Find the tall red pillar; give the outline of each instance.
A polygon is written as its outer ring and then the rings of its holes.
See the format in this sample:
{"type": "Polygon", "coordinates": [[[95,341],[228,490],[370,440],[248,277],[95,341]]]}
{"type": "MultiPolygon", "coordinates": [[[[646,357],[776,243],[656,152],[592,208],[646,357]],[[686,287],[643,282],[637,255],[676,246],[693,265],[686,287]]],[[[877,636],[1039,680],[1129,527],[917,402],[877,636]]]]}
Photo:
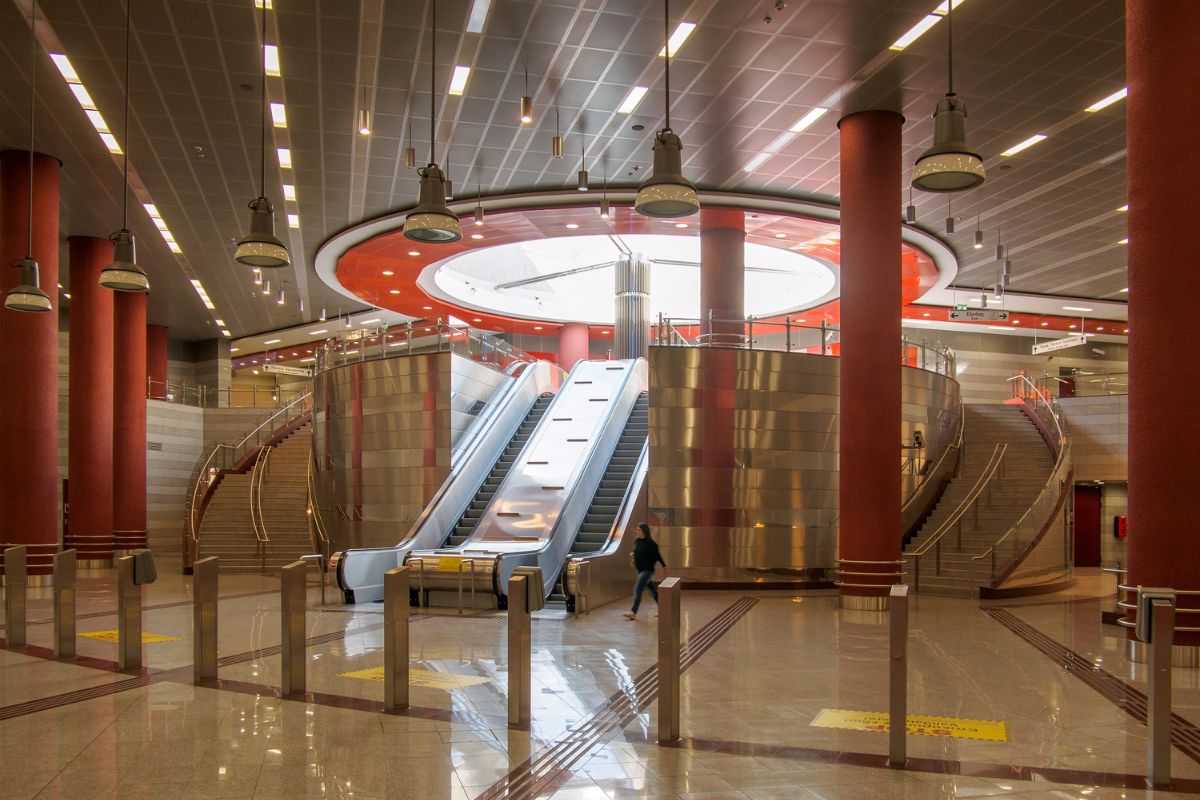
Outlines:
{"type": "Polygon", "coordinates": [[[740,344],[745,331],[741,321],[744,317],[745,243],[746,235],[743,211],[716,207],[701,207],[701,250],[700,295],[701,331],[709,335],[711,343],[740,344]]]}
{"type": "Polygon", "coordinates": [[[587,360],[589,356],[589,329],[585,323],[572,322],[563,324],[559,332],[559,338],[558,357],[561,368],[568,371],[580,360],[587,360]]]}
{"type": "Polygon", "coordinates": [[[168,368],[168,326],[147,324],[146,335],[146,370],[148,381],[148,396],[153,399],[165,400],[167,396],[168,368]]]}
{"type": "Polygon", "coordinates": [[[68,238],[72,297],[69,309],[69,381],[68,514],[64,533],[65,547],[77,549],[77,558],[94,566],[110,565],[113,554],[113,322],[114,300],[112,291],[98,286],[99,273],[113,259],[113,245],[107,238],[73,236],[68,238]]]}
{"type": "MultiPolygon", "coordinates": [[[[1200,98],[1195,89],[1195,76],[1200,69],[1200,51],[1196,47],[1196,32],[1200,30],[1200,4],[1178,0],[1126,0],[1128,203],[1129,343],[1128,470],[1129,492],[1128,584],[1200,590],[1200,535],[1195,524],[1200,510],[1200,458],[1200,420],[1194,408],[1200,393],[1200,373],[1182,366],[1191,360],[1186,333],[1194,325],[1196,297],[1200,296],[1200,272],[1187,254],[1194,251],[1195,207],[1193,195],[1200,178],[1200,163],[1194,155],[1196,121],[1200,120],[1200,98]]],[[[1200,635],[1179,632],[1175,643],[1192,647],[1200,645],[1200,635]]],[[[1177,626],[1198,627],[1200,614],[1177,616],[1177,626]]],[[[1180,596],[1179,607],[1200,605],[1198,596],[1180,596]]]]}
{"type": "Polygon", "coordinates": [[[145,547],[147,538],[146,482],[147,410],[146,395],[146,294],[122,292],[115,294],[114,361],[113,470],[114,480],[113,546],[116,551],[145,547]]]}
{"type": "Polygon", "coordinates": [[[901,405],[901,234],[899,212],[901,205],[901,129],[904,118],[893,112],[872,110],[849,115],[839,122],[841,203],[841,289],[839,533],[840,568],[843,584],[840,589],[843,606],[886,609],[888,587],[899,581],[901,485],[898,477],[901,405]]]}
{"type": "Polygon", "coordinates": [[[19,275],[12,263],[26,256],[28,244],[29,180],[31,166],[33,175],[33,230],[32,255],[40,266],[40,286],[51,298],[53,309],[47,313],[23,313],[0,308],[0,542],[28,545],[29,573],[45,576],[51,574],[53,553],[58,549],[57,487],[58,475],[57,377],[58,369],[58,253],[60,162],[53,157],[35,152],[31,165],[28,151],[0,151],[0,294],[17,285],[19,275]]]}

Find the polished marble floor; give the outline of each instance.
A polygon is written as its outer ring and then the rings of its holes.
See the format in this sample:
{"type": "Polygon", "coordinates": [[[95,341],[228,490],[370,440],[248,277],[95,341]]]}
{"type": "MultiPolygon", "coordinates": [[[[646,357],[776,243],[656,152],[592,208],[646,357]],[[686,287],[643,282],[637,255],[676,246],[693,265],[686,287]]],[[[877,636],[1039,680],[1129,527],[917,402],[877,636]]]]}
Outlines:
{"type": "MultiPolygon", "coordinates": [[[[682,742],[669,748],[655,744],[656,626],[652,614],[630,623],[617,603],[578,620],[550,607],[533,620],[533,726],[526,732],[506,727],[506,626],[504,615],[414,611],[411,632],[412,669],[479,678],[448,689],[426,679],[413,685],[407,712],[382,713],[382,684],[344,674],[382,665],[382,606],[322,606],[316,586],[309,591],[309,696],[279,699],[279,582],[272,577],[224,576],[220,587],[220,682],[192,686],[190,580],[164,564],[145,598],[144,631],[178,639],[144,645],[145,671],[135,676],[115,671],[116,644],[80,636],[77,659],[65,662],[47,657],[52,637],[49,597],[43,590],[31,592],[28,651],[0,650],[0,798],[520,798],[796,798],[810,800],[1011,796],[1021,798],[1200,797],[1200,730],[1173,751],[1174,791],[1145,791],[1145,727],[1136,714],[1145,679],[1143,668],[1123,660],[1121,631],[1101,624],[1101,610],[1112,606],[1112,579],[1083,573],[1076,588],[1062,594],[996,603],[925,597],[911,601],[909,713],[1006,722],[1009,742],[910,735],[908,770],[886,768],[887,733],[812,727],[821,709],[886,711],[888,615],[838,610],[832,594],[690,592],[683,598],[682,742]]],[[[80,633],[116,629],[113,573],[82,573],[78,601],[80,633]]],[[[1200,722],[1200,673],[1175,670],[1175,711],[1187,723],[1200,722]]]]}

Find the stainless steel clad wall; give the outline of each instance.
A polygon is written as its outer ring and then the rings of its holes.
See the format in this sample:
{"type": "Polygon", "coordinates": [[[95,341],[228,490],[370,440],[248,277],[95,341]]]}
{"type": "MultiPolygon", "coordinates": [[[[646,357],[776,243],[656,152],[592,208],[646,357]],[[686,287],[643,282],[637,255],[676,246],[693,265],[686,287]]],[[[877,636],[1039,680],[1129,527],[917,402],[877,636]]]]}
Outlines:
{"type": "Polygon", "coordinates": [[[400,540],[448,475],[453,447],[499,386],[511,379],[496,370],[449,352],[403,355],[335,367],[314,377],[314,448],[316,496],[336,549],[351,547],[390,546],[400,540]]]}
{"type": "MultiPolygon", "coordinates": [[[[700,579],[765,581],[822,578],[836,565],[838,502],[838,358],[798,353],[712,348],[650,347],[650,434],[648,516],[673,574],[700,579]]],[[[909,442],[916,427],[926,435],[931,460],[950,439],[960,410],[955,381],[928,371],[904,368],[902,436],[909,442]]],[[[897,441],[897,480],[902,459],[897,441]]]]}

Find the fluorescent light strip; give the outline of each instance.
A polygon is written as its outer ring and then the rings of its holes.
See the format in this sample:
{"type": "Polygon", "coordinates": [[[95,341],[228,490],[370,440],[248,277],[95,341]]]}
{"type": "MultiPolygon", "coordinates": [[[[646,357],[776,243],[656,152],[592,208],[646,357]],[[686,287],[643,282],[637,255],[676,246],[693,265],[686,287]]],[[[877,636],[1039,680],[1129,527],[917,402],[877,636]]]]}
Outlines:
{"type": "Polygon", "coordinates": [[[285,200],[291,201],[295,201],[297,197],[295,186],[291,184],[283,184],[283,193],[285,200]]]}
{"type": "Polygon", "coordinates": [[[86,110],[95,110],[96,106],[90,95],[86,89],[81,83],[68,84],[72,92],[81,106],[86,110]]]}
{"type": "Polygon", "coordinates": [[[177,254],[182,254],[182,249],[175,240],[173,235],[158,211],[155,205],[151,203],[146,203],[142,205],[163,237],[172,253],[177,254]]]}
{"type": "Polygon", "coordinates": [[[287,215],[288,219],[288,223],[290,228],[300,228],[300,218],[298,214],[290,213],[287,215]]]}
{"type": "Polygon", "coordinates": [[[1129,210],[1129,206],[1130,205],[1126,204],[1117,209],[1117,211],[1122,212],[1126,212],[1129,210]]]}
{"type": "Polygon", "coordinates": [[[199,280],[192,278],[190,281],[206,308],[211,311],[215,311],[215,307],[205,289],[199,280]]]}
{"type": "Polygon", "coordinates": [[[1060,308],[1065,311],[1084,312],[1091,312],[1095,310],[1090,307],[1074,306],[1064,306],[1060,308]]]}
{"type": "Polygon", "coordinates": [[[273,76],[277,77],[281,76],[281,68],[278,49],[276,45],[267,44],[263,46],[264,62],[265,71],[268,76],[273,76]]]}
{"type": "Polygon", "coordinates": [[[288,169],[292,169],[292,161],[290,149],[286,148],[277,148],[278,161],[281,168],[288,169]]]}
{"type": "Polygon", "coordinates": [[[941,15],[929,14],[894,42],[888,49],[894,52],[898,52],[902,51],[914,42],[941,20],[941,15]]]}
{"type": "Polygon", "coordinates": [[[273,10],[272,0],[260,0],[255,0],[255,8],[262,9],[264,6],[264,1],[265,1],[265,6],[267,10],[273,10]]]}
{"type": "Polygon", "coordinates": [[[792,126],[789,130],[794,133],[799,133],[804,131],[828,112],[828,108],[818,106],[813,108],[792,126]]]}
{"type": "Polygon", "coordinates": [[[787,131],[780,135],[742,168],[748,173],[756,170],[793,140],[799,133],[804,131],[828,112],[829,108],[817,106],[813,108],[802,117],[787,131]]]}
{"type": "Polygon", "coordinates": [[[110,153],[119,155],[123,152],[118,142],[94,102],[67,56],[60,53],[50,53],[50,57],[62,76],[110,153]]]}
{"type": "Polygon", "coordinates": [[[309,331],[307,335],[313,336],[320,335],[329,333],[327,329],[318,329],[320,330],[309,331]]]}
{"type": "Polygon", "coordinates": [[[1083,110],[1087,112],[1097,112],[1127,97],[1128,93],[1128,88],[1126,87],[1100,100],[1083,110]]]}
{"type": "Polygon", "coordinates": [[[272,339],[266,340],[262,343],[265,345],[270,345],[280,343],[282,339],[276,338],[272,339]]]}
{"type": "Polygon", "coordinates": [[[448,91],[450,95],[460,96],[464,93],[470,72],[470,67],[461,65],[457,65],[454,69],[448,91]]]}
{"type": "Polygon", "coordinates": [[[363,325],[367,325],[379,323],[382,321],[380,318],[374,318],[372,319],[364,320],[360,320],[358,324],[363,325]]]}
{"type": "Polygon", "coordinates": [[[1007,157],[1012,156],[1046,139],[1048,135],[1042,134],[1036,134],[1006,150],[999,155],[1007,157]]]}
{"type": "Polygon", "coordinates": [[[81,79],[66,55],[51,52],[50,57],[64,79],[69,83],[81,84],[81,79]]]}
{"type": "Polygon", "coordinates": [[[488,13],[490,9],[492,0],[474,0],[469,11],[465,32],[470,33],[477,34],[482,32],[488,13]]]}
{"type": "Polygon", "coordinates": [[[228,338],[232,337],[231,336],[231,332],[230,331],[226,329],[222,329],[221,331],[222,335],[228,338]]]}
{"type": "Polygon", "coordinates": [[[641,86],[634,86],[621,103],[616,113],[629,114],[633,112],[639,104],[647,92],[649,88],[641,86]]]}
{"type": "Polygon", "coordinates": [[[696,23],[688,22],[680,22],[668,39],[667,45],[658,52],[658,57],[663,57],[667,54],[668,50],[672,56],[677,55],[680,49],[697,26],[696,23]]]}
{"type": "Polygon", "coordinates": [[[110,129],[98,110],[92,109],[85,109],[86,115],[98,132],[103,133],[111,133],[110,129]]]}
{"type": "Polygon", "coordinates": [[[270,105],[271,116],[275,127],[286,128],[287,124],[286,110],[284,104],[272,102],[270,105]]]}

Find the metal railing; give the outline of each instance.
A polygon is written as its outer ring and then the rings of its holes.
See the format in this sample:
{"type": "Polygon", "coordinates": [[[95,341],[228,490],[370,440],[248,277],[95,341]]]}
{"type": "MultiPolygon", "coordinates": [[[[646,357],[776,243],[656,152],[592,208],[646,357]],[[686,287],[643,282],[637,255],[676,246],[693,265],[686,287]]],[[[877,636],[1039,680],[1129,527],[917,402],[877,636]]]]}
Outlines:
{"type": "Polygon", "coordinates": [[[1046,396],[1063,398],[1128,394],[1128,373],[1105,370],[1089,370],[1074,368],[1068,373],[1053,374],[1045,372],[1038,376],[1034,376],[1027,372],[1022,373],[1046,396]]]}
{"type": "MultiPolygon", "coordinates": [[[[1043,387],[1022,371],[1009,379],[1013,385],[1013,397],[1023,400],[1029,410],[1041,420],[1047,431],[1052,431],[1056,438],[1053,442],[1056,458],[1054,468],[1036,499],[1014,524],[987,550],[971,559],[969,567],[970,585],[975,585],[976,563],[985,559],[990,559],[990,580],[995,582],[998,572],[998,552],[1007,541],[1011,544],[1012,554],[1005,567],[1015,564],[1022,556],[1024,543],[1022,534],[1031,519],[1038,521],[1030,532],[1030,543],[1049,522],[1064,494],[1070,491],[1068,478],[1071,470],[1070,445],[1061,411],[1053,398],[1045,392],[1043,387]]],[[[1063,559],[1069,562],[1070,536],[1068,536],[1063,559]]]]}
{"type": "Polygon", "coordinates": [[[331,541],[317,500],[314,470],[316,461],[310,456],[308,460],[307,485],[308,492],[307,513],[310,531],[310,537],[326,560],[330,557],[333,551],[331,541]]]}
{"type": "MultiPolygon", "coordinates": [[[[790,315],[763,320],[751,316],[743,319],[693,318],[667,317],[660,315],[652,325],[650,344],[659,346],[706,347],[726,347],[830,355],[840,339],[840,329],[823,321],[818,324],[809,324],[806,318],[790,315]]],[[[952,377],[956,376],[955,355],[948,347],[901,337],[901,362],[905,365],[927,370],[952,377]]]]}
{"type": "Polygon", "coordinates": [[[250,512],[261,568],[265,571],[266,554],[269,538],[262,507],[262,489],[268,469],[270,457],[273,447],[265,446],[260,448],[256,456],[254,465],[251,471],[250,490],[250,512]]]}
{"type": "Polygon", "coordinates": [[[839,559],[838,573],[839,579],[834,584],[839,587],[874,589],[885,589],[892,585],[901,583],[905,574],[903,560],[889,560],[883,561],[839,559]],[[844,581],[840,578],[847,575],[858,577],[880,577],[895,579],[888,583],[865,583],[844,581]],[[893,568],[888,570],[847,570],[843,565],[860,566],[888,566],[893,568]]]}
{"type": "MultiPolygon", "coordinates": [[[[1121,612],[1137,611],[1136,595],[1139,587],[1124,583],[1122,578],[1128,575],[1128,570],[1121,568],[1105,568],[1101,571],[1117,576],[1118,599],[1117,607],[1121,612]],[[1127,599],[1122,599],[1122,593],[1127,597],[1131,592],[1135,599],[1132,603],[1127,599]]],[[[1173,627],[1176,633],[1200,633],[1200,626],[1181,626],[1177,624],[1173,627]]],[[[1200,590],[1183,590],[1171,589],[1177,597],[1200,596],[1200,590]]],[[[1174,612],[1178,614],[1200,614],[1200,607],[1192,608],[1180,608],[1177,603],[1174,612]]],[[[1123,616],[1116,621],[1121,626],[1131,628],[1137,627],[1135,620],[1123,616]]]]}
{"type": "Polygon", "coordinates": [[[979,505],[978,500],[985,488],[990,492],[992,478],[998,473],[1002,475],[1003,460],[1008,447],[1007,443],[996,444],[984,469],[971,488],[949,516],[934,532],[930,537],[905,555],[913,559],[914,589],[919,591],[921,558],[933,550],[935,559],[935,575],[941,576],[942,540],[952,527],[957,529],[957,551],[962,553],[962,518],[971,506],[975,506],[976,523],[979,517],[979,505]]]}
{"type": "Polygon", "coordinates": [[[306,392],[268,417],[251,430],[235,445],[216,443],[191,477],[191,488],[185,500],[184,564],[188,565],[198,557],[198,532],[203,500],[210,487],[215,483],[222,471],[235,465],[253,449],[260,446],[275,430],[298,419],[311,409],[311,392],[306,392]]]}
{"type": "Polygon", "coordinates": [[[423,323],[410,323],[393,328],[385,326],[348,332],[325,341],[316,351],[316,371],[320,372],[344,364],[375,360],[398,354],[421,353],[451,351],[480,362],[491,364],[504,370],[516,363],[529,363],[538,359],[504,340],[501,335],[464,326],[451,326],[438,319],[423,323]]]}
{"type": "MultiPolygon", "coordinates": [[[[956,460],[962,449],[965,426],[965,413],[960,405],[955,434],[951,442],[944,446],[931,466],[925,467],[920,474],[921,479],[912,489],[902,503],[901,512],[902,517],[909,508],[917,499],[928,481],[941,473],[947,459],[953,451],[956,460]]],[[[902,466],[902,476],[908,459],[902,466]]]]}
{"type": "Polygon", "coordinates": [[[293,388],[274,386],[242,385],[226,387],[195,386],[168,381],[164,382],[147,379],[147,398],[183,405],[206,408],[228,407],[233,408],[278,408],[289,404],[309,391],[309,387],[304,385],[293,388]]]}

